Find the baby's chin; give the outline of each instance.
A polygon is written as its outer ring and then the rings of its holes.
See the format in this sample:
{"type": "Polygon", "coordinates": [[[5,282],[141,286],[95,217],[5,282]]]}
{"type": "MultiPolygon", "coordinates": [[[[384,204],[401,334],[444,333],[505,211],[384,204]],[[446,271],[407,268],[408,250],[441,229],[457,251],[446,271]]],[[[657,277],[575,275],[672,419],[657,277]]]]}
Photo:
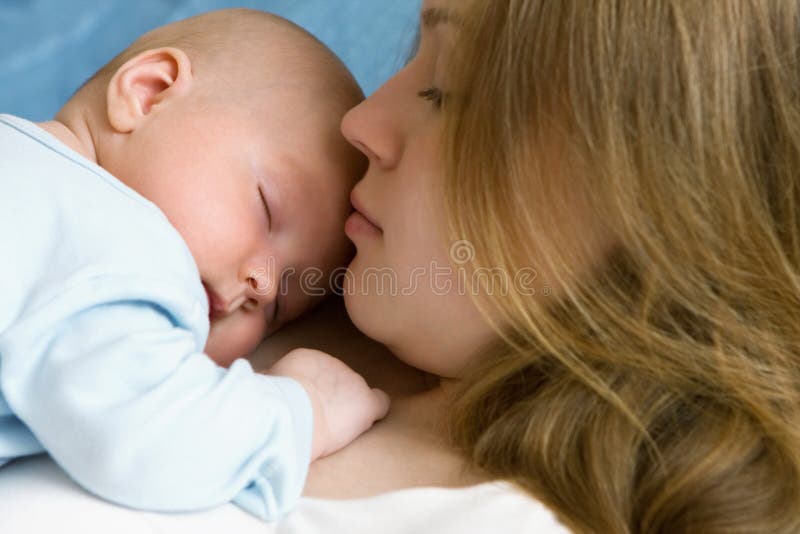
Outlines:
{"type": "Polygon", "coordinates": [[[212,322],[211,330],[204,351],[214,362],[223,367],[229,367],[236,359],[248,357],[258,346],[261,340],[261,336],[256,339],[246,339],[246,336],[235,335],[229,332],[220,324],[219,327],[212,322]]]}

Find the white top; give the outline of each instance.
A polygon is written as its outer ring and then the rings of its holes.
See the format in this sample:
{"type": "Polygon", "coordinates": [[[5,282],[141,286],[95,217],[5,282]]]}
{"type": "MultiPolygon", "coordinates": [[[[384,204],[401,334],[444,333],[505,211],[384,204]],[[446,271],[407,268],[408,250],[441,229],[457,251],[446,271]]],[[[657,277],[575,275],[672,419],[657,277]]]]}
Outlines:
{"type": "Polygon", "coordinates": [[[302,497],[291,513],[278,523],[265,523],[229,504],[202,512],[182,514],[161,514],[131,510],[96,499],[78,487],[45,455],[14,462],[0,471],[0,524],[4,533],[28,534],[207,534],[229,532],[239,534],[399,534],[421,533],[444,534],[569,534],[548,509],[508,483],[492,482],[461,489],[429,488],[412,488],[359,499],[337,500],[302,497]]]}

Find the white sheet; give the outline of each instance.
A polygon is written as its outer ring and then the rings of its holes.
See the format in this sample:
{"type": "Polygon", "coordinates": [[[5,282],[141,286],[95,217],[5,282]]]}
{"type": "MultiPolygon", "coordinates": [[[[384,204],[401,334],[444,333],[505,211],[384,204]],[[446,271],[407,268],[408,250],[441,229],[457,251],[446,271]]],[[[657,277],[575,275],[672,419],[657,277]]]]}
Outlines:
{"type": "Polygon", "coordinates": [[[505,483],[488,483],[462,489],[414,488],[362,499],[338,500],[303,498],[288,517],[276,524],[266,524],[230,504],[199,513],[181,514],[157,514],[132,510],[110,504],[95,498],[74,484],[61,469],[45,455],[16,461],[0,469],[0,532],[5,534],[207,534],[225,532],[271,534],[392,534],[428,532],[442,534],[512,533],[568,534],[545,507],[505,483]]]}

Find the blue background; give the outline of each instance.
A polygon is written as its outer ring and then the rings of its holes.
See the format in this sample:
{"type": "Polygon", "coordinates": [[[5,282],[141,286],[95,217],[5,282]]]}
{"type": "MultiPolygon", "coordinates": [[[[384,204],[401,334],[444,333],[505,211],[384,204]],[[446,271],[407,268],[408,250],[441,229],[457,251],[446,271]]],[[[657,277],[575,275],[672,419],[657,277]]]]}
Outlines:
{"type": "Polygon", "coordinates": [[[371,93],[403,65],[414,40],[421,0],[253,0],[247,1],[215,0],[0,0],[0,113],[10,113],[35,121],[50,119],[82,83],[140,35],[157,26],[210,10],[228,7],[249,7],[268,11],[284,16],[304,27],[333,49],[351,69],[367,94],[371,93]]]}

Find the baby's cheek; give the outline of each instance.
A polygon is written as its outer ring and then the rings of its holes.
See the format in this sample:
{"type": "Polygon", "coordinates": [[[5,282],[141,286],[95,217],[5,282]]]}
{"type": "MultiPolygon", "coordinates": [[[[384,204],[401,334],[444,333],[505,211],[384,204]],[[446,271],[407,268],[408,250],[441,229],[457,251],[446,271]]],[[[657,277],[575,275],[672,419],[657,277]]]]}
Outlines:
{"type": "Polygon", "coordinates": [[[262,314],[252,313],[236,312],[231,316],[213,321],[205,348],[205,352],[220,366],[227,367],[233,363],[236,359],[250,355],[263,339],[266,332],[266,324],[262,314]]]}

